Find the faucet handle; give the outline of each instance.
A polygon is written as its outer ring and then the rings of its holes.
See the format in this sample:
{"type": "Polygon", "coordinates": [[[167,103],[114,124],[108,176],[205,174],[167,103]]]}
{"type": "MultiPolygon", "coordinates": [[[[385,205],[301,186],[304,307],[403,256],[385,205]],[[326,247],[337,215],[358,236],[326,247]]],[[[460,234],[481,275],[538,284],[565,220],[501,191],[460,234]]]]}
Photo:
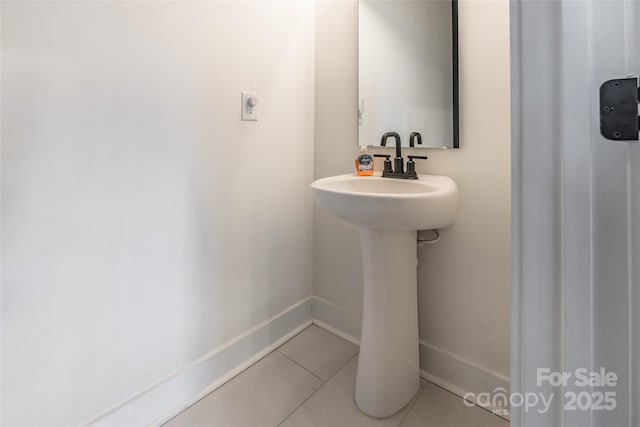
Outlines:
{"type": "Polygon", "coordinates": [[[392,168],[391,164],[390,155],[378,154],[374,154],[374,157],[384,157],[385,159],[384,164],[384,168],[383,172],[388,173],[392,172],[392,168]]]}
{"type": "Polygon", "coordinates": [[[412,179],[413,178],[417,179],[417,174],[415,170],[415,162],[413,161],[414,157],[416,159],[428,159],[428,157],[426,156],[419,156],[409,155],[408,157],[409,159],[406,164],[407,168],[407,175],[410,175],[412,179]]]}

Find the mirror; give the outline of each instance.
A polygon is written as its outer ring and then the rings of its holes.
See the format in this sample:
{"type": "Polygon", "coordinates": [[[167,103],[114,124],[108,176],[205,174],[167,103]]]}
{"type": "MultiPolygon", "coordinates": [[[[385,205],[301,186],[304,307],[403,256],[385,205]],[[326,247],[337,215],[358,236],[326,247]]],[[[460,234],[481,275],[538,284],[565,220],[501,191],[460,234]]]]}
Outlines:
{"type": "Polygon", "coordinates": [[[359,85],[358,113],[359,145],[380,145],[380,138],[385,132],[394,131],[401,135],[402,146],[409,146],[409,136],[413,131],[421,134],[423,144],[415,147],[434,148],[458,148],[458,69],[457,0],[359,0],[358,9],[359,85]]]}

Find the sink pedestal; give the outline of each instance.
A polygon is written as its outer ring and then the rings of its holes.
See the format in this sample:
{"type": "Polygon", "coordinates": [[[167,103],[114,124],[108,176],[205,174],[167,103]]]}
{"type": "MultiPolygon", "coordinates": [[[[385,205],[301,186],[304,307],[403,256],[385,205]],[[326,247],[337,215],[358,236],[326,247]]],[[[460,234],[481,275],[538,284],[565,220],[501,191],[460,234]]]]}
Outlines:
{"type": "Polygon", "coordinates": [[[379,418],[391,416],[408,404],[418,391],[420,386],[417,299],[417,231],[380,230],[372,228],[360,227],[363,262],[364,293],[362,330],[356,382],[355,397],[357,406],[366,414],[379,418]]]}
{"type": "Polygon", "coordinates": [[[356,405],[366,414],[380,418],[391,416],[408,404],[419,390],[419,361],[417,299],[417,230],[440,229],[453,223],[458,201],[458,189],[454,181],[447,176],[420,175],[414,180],[382,178],[377,171],[373,176],[365,177],[349,174],[319,179],[312,183],[313,196],[318,206],[335,216],[359,226],[363,258],[364,278],[364,289],[362,331],[355,394],[356,405]]]}

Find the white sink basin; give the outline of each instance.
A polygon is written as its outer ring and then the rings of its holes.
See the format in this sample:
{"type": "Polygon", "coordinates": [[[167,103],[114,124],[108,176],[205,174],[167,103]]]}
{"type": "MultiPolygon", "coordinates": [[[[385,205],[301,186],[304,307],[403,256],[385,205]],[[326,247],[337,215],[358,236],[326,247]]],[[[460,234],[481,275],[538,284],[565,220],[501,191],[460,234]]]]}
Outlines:
{"type": "Polygon", "coordinates": [[[364,413],[383,419],[396,413],[409,403],[419,390],[420,374],[418,346],[417,285],[417,230],[442,228],[452,224],[457,209],[458,191],[455,183],[449,176],[419,175],[419,180],[404,180],[377,176],[362,177],[352,174],[319,179],[311,184],[314,199],[319,206],[335,216],[359,226],[362,251],[364,290],[362,328],[355,391],[355,402],[364,413]]]}
{"type": "Polygon", "coordinates": [[[421,230],[442,228],[452,224],[457,207],[458,191],[455,183],[450,177],[433,175],[419,175],[419,180],[405,180],[389,178],[383,178],[379,175],[364,177],[353,174],[347,174],[317,180],[311,184],[315,202],[322,208],[337,217],[364,227],[391,230],[421,230]]]}

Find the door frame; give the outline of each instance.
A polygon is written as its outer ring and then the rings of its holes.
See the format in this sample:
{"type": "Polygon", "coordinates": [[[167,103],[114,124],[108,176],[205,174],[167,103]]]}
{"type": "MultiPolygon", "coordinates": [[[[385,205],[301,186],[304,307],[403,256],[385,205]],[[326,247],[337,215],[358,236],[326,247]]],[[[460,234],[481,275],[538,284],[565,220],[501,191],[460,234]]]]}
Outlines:
{"type": "MultiPolygon", "coordinates": [[[[553,92],[546,89],[553,87],[559,75],[558,61],[560,54],[558,44],[560,27],[557,17],[559,13],[559,2],[533,2],[510,0],[511,73],[511,116],[512,225],[511,394],[515,394],[535,390],[535,372],[538,367],[547,367],[556,371],[560,366],[561,318],[560,295],[559,235],[560,215],[559,206],[560,188],[558,184],[559,162],[559,147],[555,142],[559,135],[557,119],[557,100],[553,92]],[[535,50],[540,54],[536,59],[532,54],[535,50]]],[[[544,417],[530,414],[521,407],[512,405],[510,412],[511,425],[515,427],[534,425],[539,427],[559,425],[559,407],[552,407],[544,417]]]]}

